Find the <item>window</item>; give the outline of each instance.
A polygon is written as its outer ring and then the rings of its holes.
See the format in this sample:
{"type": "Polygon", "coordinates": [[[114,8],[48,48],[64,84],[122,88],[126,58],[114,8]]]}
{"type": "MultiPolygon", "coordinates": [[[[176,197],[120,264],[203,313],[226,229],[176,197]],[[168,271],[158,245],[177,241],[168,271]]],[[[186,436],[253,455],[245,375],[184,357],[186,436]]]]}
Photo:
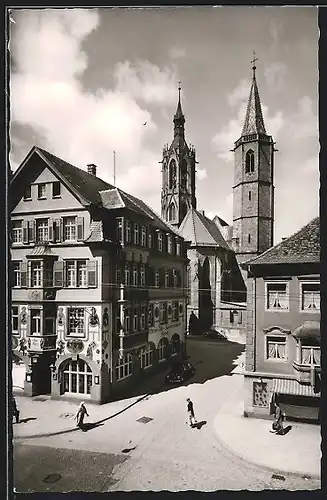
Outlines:
{"type": "Polygon", "coordinates": [[[137,266],[135,263],[133,266],[133,286],[137,286],[138,284],[138,271],[137,266]]]}
{"type": "Polygon", "coordinates": [[[308,340],[305,339],[301,340],[301,364],[308,365],[320,365],[321,359],[320,350],[320,346],[318,345],[314,345],[314,344],[318,343],[313,340],[307,339],[308,340]]]}
{"type": "Polygon", "coordinates": [[[181,244],[179,240],[177,238],[176,243],[176,255],[180,256],[181,254],[181,244]]]}
{"type": "Polygon", "coordinates": [[[149,347],[148,345],[147,349],[143,349],[141,353],[141,369],[149,367],[153,365],[153,351],[150,345],[149,347]]]}
{"type": "Polygon", "coordinates": [[[68,335],[80,337],[80,336],[84,336],[85,332],[85,313],[84,308],[76,307],[71,307],[69,308],[68,319],[68,335]]]}
{"type": "Polygon", "coordinates": [[[85,287],[88,285],[87,272],[87,260],[67,260],[66,263],[66,287],[85,287]]]}
{"type": "Polygon", "coordinates": [[[142,226],[141,235],[141,245],[145,247],[146,245],[146,227],[144,226],[142,226]]]}
{"type": "Polygon", "coordinates": [[[43,334],[46,335],[51,335],[56,333],[55,326],[55,318],[54,316],[55,314],[52,308],[44,306],[43,312],[44,318],[44,330],[43,334]]]}
{"type": "Polygon", "coordinates": [[[140,325],[140,330],[145,330],[145,326],[146,312],[145,306],[141,306],[141,310],[140,325]]]}
{"type": "Polygon", "coordinates": [[[152,302],[150,305],[149,303],[148,316],[148,326],[151,327],[154,325],[154,305],[152,302]]]}
{"type": "Polygon", "coordinates": [[[320,283],[301,283],[301,310],[310,311],[320,311],[320,283]]]}
{"type": "Polygon", "coordinates": [[[21,263],[19,262],[12,262],[13,283],[13,286],[16,287],[21,287],[21,263]]]}
{"type": "Polygon", "coordinates": [[[32,261],[31,264],[31,287],[42,287],[42,262],[40,261],[32,261]]]}
{"type": "Polygon", "coordinates": [[[162,233],[158,232],[157,239],[158,237],[158,250],[161,251],[163,250],[163,237],[162,233]]]}
{"type": "Polygon", "coordinates": [[[139,244],[139,228],[138,224],[134,224],[134,244],[137,245],[139,244]]]}
{"type": "Polygon", "coordinates": [[[66,364],[62,373],[62,392],[65,393],[77,394],[90,395],[91,391],[92,381],[92,371],[90,367],[83,360],[79,359],[78,361],[71,360],[66,364]]]}
{"type": "Polygon", "coordinates": [[[13,306],[12,309],[12,333],[14,334],[18,334],[19,330],[19,319],[18,306],[13,306]]]}
{"type": "Polygon", "coordinates": [[[140,269],[140,284],[141,286],[145,286],[145,265],[143,264],[141,264],[140,269]]]}
{"type": "Polygon", "coordinates": [[[53,285],[53,264],[49,262],[44,262],[43,265],[43,286],[46,287],[52,287],[53,285]]]}
{"type": "Polygon", "coordinates": [[[64,241],[75,241],[76,239],[76,218],[74,217],[67,217],[65,218],[64,219],[64,241]]]}
{"type": "Polygon", "coordinates": [[[23,241],[23,234],[22,221],[20,220],[15,220],[17,221],[12,221],[12,243],[22,243],[23,241]]]}
{"type": "Polygon", "coordinates": [[[254,154],[253,150],[249,150],[248,152],[247,150],[245,161],[245,172],[248,173],[253,173],[254,171],[254,154]]]}
{"type": "Polygon", "coordinates": [[[177,271],[178,270],[174,269],[172,271],[172,279],[173,283],[172,284],[175,289],[178,286],[177,271]]]}
{"type": "Polygon", "coordinates": [[[122,218],[118,218],[117,221],[117,240],[121,243],[123,243],[123,220],[122,218]]]}
{"type": "Polygon", "coordinates": [[[117,264],[116,267],[116,284],[121,284],[121,270],[120,265],[117,264]]]}
{"type": "Polygon", "coordinates": [[[167,323],[167,303],[163,302],[161,302],[160,305],[160,323],[167,323]]]}
{"type": "Polygon", "coordinates": [[[77,286],[80,287],[86,287],[87,285],[87,267],[86,260],[82,260],[84,261],[77,261],[77,286]]]}
{"type": "Polygon", "coordinates": [[[125,285],[128,286],[130,285],[130,273],[129,264],[126,263],[125,266],[125,285]]]}
{"type": "Polygon", "coordinates": [[[162,361],[162,360],[166,359],[167,355],[167,341],[163,338],[159,341],[158,348],[158,361],[162,361]]]}
{"type": "Polygon", "coordinates": [[[250,202],[251,200],[251,191],[248,192],[248,198],[250,202]]]}
{"type": "Polygon", "coordinates": [[[128,377],[132,375],[132,368],[133,364],[132,361],[132,357],[130,354],[126,354],[123,358],[118,360],[118,362],[116,366],[116,378],[117,380],[121,380],[128,377]]]}
{"type": "Polygon", "coordinates": [[[60,182],[57,181],[52,183],[52,196],[53,198],[58,197],[60,197],[61,193],[61,186],[60,182]]]}
{"type": "Polygon", "coordinates": [[[286,337],[281,335],[277,336],[267,335],[266,342],[267,340],[267,359],[272,360],[286,360],[286,337]]]}
{"type": "Polygon", "coordinates": [[[38,199],[45,199],[46,197],[46,184],[41,183],[43,184],[38,184],[38,199]]]}
{"type": "Polygon", "coordinates": [[[173,248],[172,239],[171,235],[168,235],[168,253],[172,254],[171,253],[173,252],[173,248]]]}
{"type": "Polygon", "coordinates": [[[252,235],[248,234],[248,243],[251,243],[251,236],[252,235]]]}
{"type": "Polygon", "coordinates": [[[176,301],[172,302],[172,321],[178,321],[179,317],[178,316],[178,303],[179,302],[176,301]]]}
{"type": "Polygon", "coordinates": [[[125,307],[124,312],[124,327],[125,333],[129,333],[131,328],[130,325],[130,309],[129,307],[125,307]]]}
{"type": "Polygon", "coordinates": [[[139,311],[137,306],[133,308],[133,331],[136,332],[139,330],[139,311]]]}
{"type": "Polygon", "coordinates": [[[149,248],[152,248],[152,235],[150,231],[149,230],[148,239],[148,244],[149,248]]]}
{"type": "Polygon", "coordinates": [[[167,288],[169,287],[169,270],[167,269],[165,269],[164,280],[164,287],[167,288]]]}
{"type": "Polygon", "coordinates": [[[155,287],[157,287],[157,289],[160,285],[160,271],[157,267],[155,270],[155,287]]]}
{"type": "Polygon", "coordinates": [[[29,200],[33,199],[32,198],[31,193],[31,186],[28,186],[25,191],[23,197],[24,201],[29,200]]]}
{"type": "Polygon", "coordinates": [[[31,322],[31,327],[30,331],[31,335],[41,335],[42,331],[41,318],[41,310],[39,309],[31,309],[31,316],[30,314],[31,322]]]}
{"type": "Polygon", "coordinates": [[[37,219],[36,222],[36,238],[38,242],[48,242],[49,240],[49,223],[48,219],[37,219]]]}
{"type": "Polygon", "coordinates": [[[172,203],[169,205],[168,212],[168,220],[170,221],[174,221],[176,217],[176,211],[174,203],[172,203]]]}
{"type": "Polygon", "coordinates": [[[126,224],[126,242],[129,243],[131,242],[131,225],[129,221],[127,221],[126,224]]]}
{"type": "Polygon", "coordinates": [[[288,287],[286,283],[266,283],[266,306],[267,310],[288,310],[289,306],[288,301],[288,287]]]}

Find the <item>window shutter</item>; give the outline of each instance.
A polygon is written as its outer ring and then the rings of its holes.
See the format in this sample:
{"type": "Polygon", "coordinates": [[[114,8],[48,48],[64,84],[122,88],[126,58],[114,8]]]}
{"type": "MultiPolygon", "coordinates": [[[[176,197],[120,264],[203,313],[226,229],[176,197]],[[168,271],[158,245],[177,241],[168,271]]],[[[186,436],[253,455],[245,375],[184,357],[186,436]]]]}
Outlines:
{"type": "Polygon", "coordinates": [[[22,223],[23,231],[23,243],[27,243],[29,242],[28,235],[28,221],[24,220],[23,221],[23,225],[22,223]]]}
{"type": "Polygon", "coordinates": [[[22,262],[20,266],[21,276],[21,287],[27,287],[27,264],[26,262],[22,262]]]}
{"type": "Polygon", "coordinates": [[[52,218],[48,219],[48,230],[49,238],[49,242],[52,242],[54,239],[54,222],[52,218]]]}
{"type": "Polygon", "coordinates": [[[64,241],[64,222],[62,218],[59,221],[59,240],[57,241],[64,241]]]}
{"type": "Polygon", "coordinates": [[[87,262],[88,282],[88,287],[97,287],[97,261],[89,261],[87,262]]]}
{"type": "Polygon", "coordinates": [[[77,217],[77,241],[82,241],[84,238],[84,218],[82,217],[77,217]]]}
{"type": "Polygon", "coordinates": [[[64,286],[64,262],[62,261],[55,261],[53,267],[53,286],[56,287],[60,288],[64,286]]]}
{"type": "Polygon", "coordinates": [[[30,220],[32,221],[28,221],[28,241],[30,242],[34,242],[35,240],[35,220],[30,220]]]}

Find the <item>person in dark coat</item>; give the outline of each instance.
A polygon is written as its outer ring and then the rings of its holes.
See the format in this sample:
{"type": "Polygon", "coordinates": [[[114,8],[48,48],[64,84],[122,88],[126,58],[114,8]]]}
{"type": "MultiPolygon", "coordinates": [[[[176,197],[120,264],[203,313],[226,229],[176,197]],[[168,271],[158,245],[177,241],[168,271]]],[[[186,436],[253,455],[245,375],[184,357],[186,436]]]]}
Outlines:
{"type": "Polygon", "coordinates": [[[16,423],[18,423],[20,422],[19,415],[20,417],[20,412],[17,406],[17,404],[15,398],[16,397],[12,397],[12,409],[14,417],[15,417],[16,423]]]}
{"type": "Polygon", "coordinates": [[[193,427],[197,421],[195,417],[193,403],[190,398],[187,398],[187,409],[189,417],[190,426],[193,427]]]}
{"type": "Polygon", "coordinates": [[[277,399],[275,403],[275,407],[274,420],[272,426],[272,430],[277,434],[283,434],[284,429],[283,427],[283,423],[285,416],[280,407],[277,399]]]}
{"type": "Polygon", "coordinates": [[[84,419],[85,415],[89,416],[89,415],[86,409],[84,402],[82,402],[81,401],[80,406],[76,414],[75,419],[77,420],[77,424],[76,425],[82,429],[84,431],[86,431],[84,423],[84,419]]]}

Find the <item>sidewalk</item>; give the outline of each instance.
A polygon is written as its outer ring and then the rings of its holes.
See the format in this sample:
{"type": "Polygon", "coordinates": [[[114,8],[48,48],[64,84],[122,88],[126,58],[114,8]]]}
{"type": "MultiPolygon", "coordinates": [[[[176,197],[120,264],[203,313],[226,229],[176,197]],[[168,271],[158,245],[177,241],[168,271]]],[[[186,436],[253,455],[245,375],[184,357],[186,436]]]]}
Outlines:
{"type": "Polygon", "coordinates": [[[271,469],[275,472],[285,474],[289,473],[314,478],[321,478],[321,431],[320,426],[311,424],[304,424],[296,422],[285,422],[284,426],[292,426],[291,430],[284,436],[276,435],[270,432],[272,421],[254,418],[247,418],[243,416],[243,376],[236,374],[232,376],[238,379],[235,390],[230,394],[230,399],[225,402],[216,416],[214,423],[214,428],[216,435],[221,443],[234,454],[253,464],[271,469]]]}

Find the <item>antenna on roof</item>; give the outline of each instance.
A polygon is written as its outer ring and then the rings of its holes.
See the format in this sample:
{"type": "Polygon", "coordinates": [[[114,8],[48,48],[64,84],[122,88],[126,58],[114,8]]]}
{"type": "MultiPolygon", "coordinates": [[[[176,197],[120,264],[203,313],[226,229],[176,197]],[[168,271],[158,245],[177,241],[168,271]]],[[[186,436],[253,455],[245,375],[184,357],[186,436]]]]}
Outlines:
{"type": "Polygon", "coordinates": [[[116,186],[116,153],[117,152],[113,151],[114,168],[113,175],[114,182],[114,186],[116,186]]]}

